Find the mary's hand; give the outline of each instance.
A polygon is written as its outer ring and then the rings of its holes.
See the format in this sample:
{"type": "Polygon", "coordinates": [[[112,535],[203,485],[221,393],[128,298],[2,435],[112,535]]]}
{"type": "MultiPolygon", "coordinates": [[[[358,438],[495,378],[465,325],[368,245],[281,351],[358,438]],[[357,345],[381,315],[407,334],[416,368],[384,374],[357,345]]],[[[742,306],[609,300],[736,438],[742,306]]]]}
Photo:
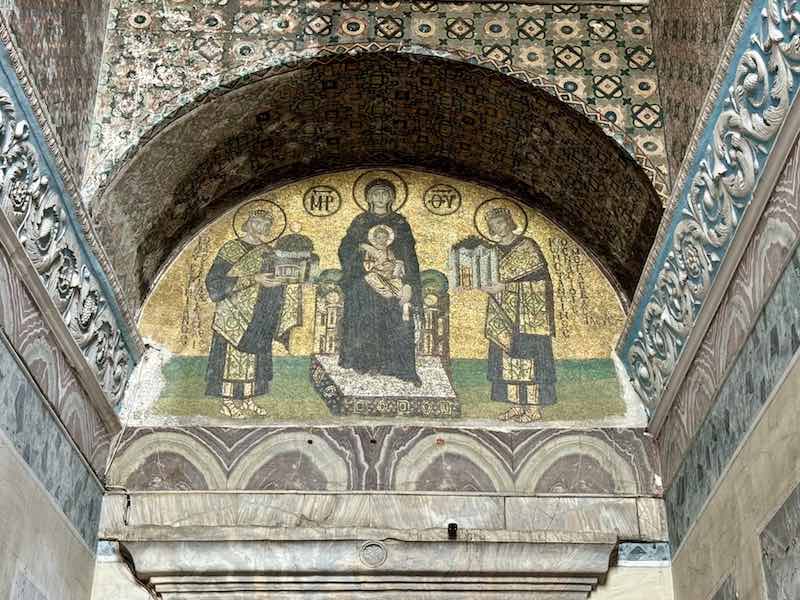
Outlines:
{"type": "Polygon", "coordinates": [[[275,279],[273,275],[265,273],[261,273],[253,276],[256,282],[263,287],[276,287],[281,286],[283,282],[279,280],[275,279]]]}

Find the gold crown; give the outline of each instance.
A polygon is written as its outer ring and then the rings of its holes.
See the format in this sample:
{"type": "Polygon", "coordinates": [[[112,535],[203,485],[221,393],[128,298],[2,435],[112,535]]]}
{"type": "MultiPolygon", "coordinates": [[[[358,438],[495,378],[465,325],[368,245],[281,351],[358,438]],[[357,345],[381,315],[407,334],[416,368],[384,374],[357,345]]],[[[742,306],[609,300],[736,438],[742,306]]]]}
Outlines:
{"type": "Polygon", "coordinates": [[[257,209],[254,209],[249,215],[250,218],[264,218],[273,219],[273,215],[271,210],[261,208],[257,209]]]}
{"type": "Polygon", "coordinates": [[[509,219],[512,219],[512,214],[510,209],[506,207],[493,207],[487,211],[485,218],[488,224],[489,219],[494,219],[503,216],[509,219]]]}

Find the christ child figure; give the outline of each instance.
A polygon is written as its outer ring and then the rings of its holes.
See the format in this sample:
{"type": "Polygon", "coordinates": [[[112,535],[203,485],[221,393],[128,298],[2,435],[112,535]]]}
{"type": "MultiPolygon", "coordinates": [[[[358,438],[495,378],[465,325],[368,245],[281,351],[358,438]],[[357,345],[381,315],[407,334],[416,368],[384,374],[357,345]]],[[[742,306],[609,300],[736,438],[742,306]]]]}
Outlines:
{"type": "Polygon", "coordinates": [[[373,227],[368,233],[368,243],[359,244],[364,254],[364,260],[365,282],[379,295],[386,298],[397,297],[403,311],[403,320],[410,320],[412,291],[411,286],[403,282],[405,271],[404,263],[396,258],[390,247],[394,239],[394,232],[389,226],[380,224],[373,227]]]}

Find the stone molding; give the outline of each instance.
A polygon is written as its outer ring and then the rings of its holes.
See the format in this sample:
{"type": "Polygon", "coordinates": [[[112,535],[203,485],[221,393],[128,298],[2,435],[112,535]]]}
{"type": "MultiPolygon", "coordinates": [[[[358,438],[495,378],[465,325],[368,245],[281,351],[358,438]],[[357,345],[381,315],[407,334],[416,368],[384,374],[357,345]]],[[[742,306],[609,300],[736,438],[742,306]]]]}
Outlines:
{"type": "MultiPolygon", "coordinates": [[[[671,183],[671,190],[665,202],[665,212],[656,235],[654,242],[645,264],[639,284],[632,298],[631,306],[635,307],[641,302],[648,280],[654,272],[659,252],[666,243],[671,230],[672,219],[675,217],[676,207],[681,197],[689,168],[697,154],[700,139],[706,131],[706,127],[719,99],[722,83],[728,74],[735,51],[751,8],[753,0],[741,0],[740,7],[730,31],[714,76],[691,135],[681,166],[671,183]]],[[[634,311],[629,311],[626,328],[631,328],[634,311]]]]}
{"type": "Polygon", "coordinates": [[[723,264],[730,271],[728,251],[744,216],[759,212],[758,207],[750,208],[756,188],[764,174],[764,166],[788,113],[796,92],[796,69],[800,55],[795,49],[800,35],[793,27],[798,2],[790,2],[792,10],[786,10],[778,0],[764,0],[751,9],[736,51],[735,69],[728,69],[726,82],[730,82],[728,92],[717,101],[713,116],[701,139],[702,153],[694,158],[693,170],[682,190],[668,229],[668,240],[659,250],[656,261],[659,265],[643,277],[642,293],[629,316],[629,322],[618,349],[636,390],[651,414],[651,428],[658,430],[665,413],[664,394],[674,376],[702,308],[706,305],[723,264]]]}
{"type": "MultiPolygon", "coordinates": [[[[121,314],[122,326],[133,345],[133,354],[138,355],[144,351],[144,345],[138,333],[134,318],[125,300],[125,296],[91,222],[91,219],[81,200],[81,194],[70,166],[64,155],[58,135],[52,126],[46,107],[28,72],[24,59],[16,47],[13,36],[4,16],[0,13],[0,40],[6,55],[2,61],[2,68],[9,80],[16,80],[34,117],[35,123],[27,122],[27,127],[38,126],[47,146],[47,151],[54,161],[56,169],[54,185],[64,188],[58,191],[63,204],[68,204],[71,214],[77,222],[77,226],[70,220],[82,247],[88,244],[88,251],[99,264],[103,279],[110,287],[113,293],[112,301],[121,314]]],[[[16,105],[15,112],[24,112],[16,105]]],[[[10,96],[7,91],[2,95],[10,96]]]]}
{"type": "MultiPolygon", "coordinates": [[[[80,374],[85,375],[84,364],[93,372],[94,384],[84,375],[82,381],[93,400],[98,399],[98,384],[111,407],[121,402],[127,378],[139,356],[138,335],[119,314],[117,299],[103,284],[106,276],[92,252],[86,249],[86,227],[76,226],[76,205],[61,186],[61,177],[47,163],[33,123],[27,120],[26,109],[13,90],[15,74],[5,73],[6,80],[0,86],[0,120],[2,171],[5,183],[0,194],[0,210],[3,214],[0,230],[5,245],[31,283],[34,297],[51,325],[62,348],[80,374]],[[76,357],[76,344],[82,358],[76,357]],[[63,336],[66,328],[70,340],[63,336]],[[58,313],[58,324],[52,317],[58,313]]],[[[115,420],[96,403],[110,424],[115,420]]]]}
{"type": "Polygon", "coordinates": [[[113,490],[105,497],[101,520],[101,537],[114,539],[126,531],[144,531],[182,527],[201,532],[242,528],[270,532],[279,529],[292,530],[310,525],[331,530],[357,528],[421,530],[446,529],[449,523],[456,523],[461,531],[494,530],[557,532],[584,535],[595,533],[609,534],[642,547],[626,549],[625,560],[654,560],[652,556],[663,556],[663,545],[668,538],[663,500],[654,498],[577,495],[556,495],[529,497],[497,494],[414,492],[298,492],[204,491],[124,492],[113,490]]]}
{"type": "MultiPolygon", "coordinates": [[[[41,281],[41,274],[31,261],[30,256],[20,243],[17,233],[2,210],[8,208],[0,202],[0,247],[5,249],[11,261],[26,283],[26,287],[45,321],[50,328],[57,345],[67,358],[94,409],[110,432],[115,433],[121,429],[121,425],[112,405],[113,396],[107,394],[100,381],[97,371],[93,370],[85,351],[78,345],[81,339],[55,305],[49,290],[41,281]]],[[[58,266],[49,271],[59,278],[58,266]]],[[[65,244],[64,249],[70,253],[71,249],[65,244]]],[[[119,396],[114,402],[121,400],[122,389],[119,396]]],[[[91,287],[92,292],[97,288],[91,287]]]]}
{"type": "Polygon", "coordinates": [[[136,578],[166,600],[220,598],[235,600],[246,598],[268,598],[279,592],[282,598],[391,598],[413,591],[417,597],[462,600],[477,598],[585,599],[606,577],[617,538],[611,535],[483,530],[460,531],[457,540],[448,539],[447,528],[423,530],[354,528],[324,529],[313,527],[254,531],[250,528],[206,531],[178,528],[120,532],[120,549],[131,558],[136,578]]]}

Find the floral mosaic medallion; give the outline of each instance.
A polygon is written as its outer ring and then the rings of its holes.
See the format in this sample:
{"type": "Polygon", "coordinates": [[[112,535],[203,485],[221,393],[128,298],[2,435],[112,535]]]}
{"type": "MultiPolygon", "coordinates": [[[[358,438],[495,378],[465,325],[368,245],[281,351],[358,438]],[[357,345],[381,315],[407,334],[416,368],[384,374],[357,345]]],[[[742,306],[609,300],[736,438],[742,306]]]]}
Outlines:
{"type": "Polygon", "coordinates": [[[152,344],[146,379],[159,382],[146,389],[132,385],[128,402],[142,415],[188,419],[326,422],[432,420],[447,422],[523,423],[599,420],[624,417],[626,412],[610,351],[625,319],[616,293],[597,266],[570,237],[530,207],[482,186],[410,170],[373,169],[334,173],[300,181],[253,196],[200,231],[167,266],[141,312],[140,328],[152,344]]]}

